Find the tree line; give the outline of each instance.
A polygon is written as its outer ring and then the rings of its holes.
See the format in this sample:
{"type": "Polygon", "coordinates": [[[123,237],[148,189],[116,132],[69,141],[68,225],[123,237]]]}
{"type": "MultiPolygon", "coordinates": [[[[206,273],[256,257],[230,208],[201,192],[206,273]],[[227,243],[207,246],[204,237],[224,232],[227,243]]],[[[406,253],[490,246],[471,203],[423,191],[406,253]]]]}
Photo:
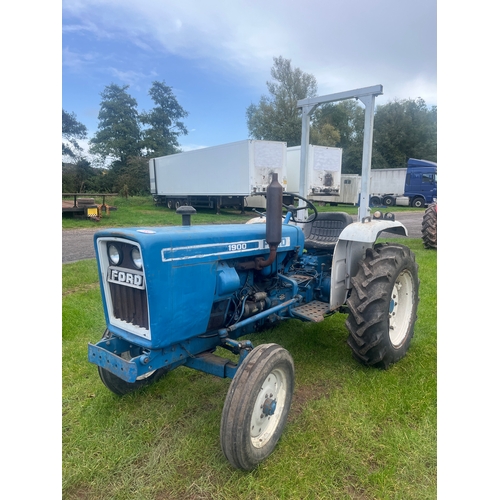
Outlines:
{"type": "MultiPolygon", "coordinates": [[[[136,100],[127,92],[128,86],[109,85],[102,91],[97,132],[89,141],[89,151],[95,158],[91,161],[85,154],[77,141],[87,139],[87,128],[77,120],[76,114],[62,110],[63,192],[119,192],[124,195],[149,194],[148,159],[180,152],[179,137],[188,133],[183,121],[189,113],[179,104],[171,88],[163,82],[155,81],[148,92],[154,106],[150,111],[138,112],[136,100]],[[103,166],[107,159],[109,166],[103,166]]],[[[437,161],[437,106],[428,107],[422,98],[412,99],[396,99],[386,104],[378,105],[375,111],[372,168],[396,168],[405,166],[409,157],[437,161]]],[[[250,104],[246,110],[248,137],[252,139],[287,142],[288,147],[301,145],[301,113],[296,101],[317,96],[317,83],[314,76],[292,67],[291,60],[276,56],[271,71],[272,80],[266,82],[268,95],[262,95],[257,104],[250,104]]],[[[360,174],[363,148],[364,107],[353,99],[339,102],[324,104],[316,109],[311,119],[310,144],[342,148],[342,172],[360,174]]]]}

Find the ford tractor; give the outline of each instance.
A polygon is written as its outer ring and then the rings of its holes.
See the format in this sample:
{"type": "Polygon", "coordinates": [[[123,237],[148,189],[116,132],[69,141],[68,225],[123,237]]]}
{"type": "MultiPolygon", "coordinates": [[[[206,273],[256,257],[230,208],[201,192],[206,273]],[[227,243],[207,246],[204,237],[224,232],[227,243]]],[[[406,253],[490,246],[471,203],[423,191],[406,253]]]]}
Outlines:
{"type": "MultiPolygon", "coordinates": [[[[361,216],[356,223],[346,212],[318,213],[313,204],[300,194],[298,207],[283,205],[283,189],[275,172],[265,192],[267,201],[265,224],[193,225],[196,210],[188,206],[179,207],[182,224],[175,227],[138,227],[100,230],[94,237],[106,329],[100,341],[88,344],[88,360],[96,365],[101,380],[110,391],[121,396],[154,383],[174,369],[182,366],[231,380],[220,421],[220,442],[223,453],[233,467],[250,471],[272,453],[284,429],[293,397],[295,368],[291,354],[277,343],[255,345],[244,336],[290,319],[317,323],[336,312],[347,313],[348,343],[356,360],[365,365],[386,369],[406,355],[412,338],[417,314],[419,285],[418,270],[414,254],[405,245],[376,242],[380,233],[387,232],[397,236],[407,236],[406,228],[390,214],[361,216]]],[[[363,192],[362,201],[367,207],[368,183],[363,192]]],[[[380,93],[381,85],[367,91],[380,93]]]]}

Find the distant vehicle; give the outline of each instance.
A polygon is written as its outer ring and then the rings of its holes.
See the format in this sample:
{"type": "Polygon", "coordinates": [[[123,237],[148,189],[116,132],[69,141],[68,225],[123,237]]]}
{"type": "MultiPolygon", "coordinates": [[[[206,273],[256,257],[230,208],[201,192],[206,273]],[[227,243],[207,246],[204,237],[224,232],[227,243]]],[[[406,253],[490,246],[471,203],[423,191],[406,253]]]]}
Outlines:
{"type": "Polygon", "coordinates": [[[265,207],[265,198],[255,193],[265,192],[273,173],[277,173],[279,182],[286,188],[286,143],[277,141],[243,140],[241,141],[149,159],[150,190],[156,203],[163,204],[172,209],[187,205],[197,208],[212,208],[219,212],[221,207],[240,207],[243,212],[245,207],[265,207]]]}
{"type": "Polygon", "coordinates": [[[383,169],[374,169],[371,171],[370,190],[370,206],[391,206],[398,205],[402,206],[423,207],[432,203],[437,197],[437,163],[425,160],[410,158],[407,164],[407,168],[383,169]]]}
{"type": "MultiPolygon", "coordinates": [[[[342,152],[342,148],[329,147],[313,145],[309,145],[307,150],[308,158],[308,172],[306,176],[306,186],[304,190],[305,196],[312,201],[336,201],[339,199],[341,179],[342,152]]],[[[300,191],[300,164],[301,146],[287,147],[287,178],[288,182],[286,188],[288,192],[298,194],[300,191]]]]}

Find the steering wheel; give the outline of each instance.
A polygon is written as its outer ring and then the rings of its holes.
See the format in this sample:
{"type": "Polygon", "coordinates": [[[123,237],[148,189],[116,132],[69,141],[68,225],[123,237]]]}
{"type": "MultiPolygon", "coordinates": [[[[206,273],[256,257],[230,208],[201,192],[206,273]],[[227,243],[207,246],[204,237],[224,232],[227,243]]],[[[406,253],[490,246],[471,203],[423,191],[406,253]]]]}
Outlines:
{"type": "Polygon", "coordinates": [[[287,205],[283,203],[282,205],[286,210],[291,212],[291,220],[296,223],[311,223],[315,221],[318,216],[317,210],[313,203],[309,200],[295,193],[291,193],[283,192],[283,195],[291,195],[295,198],[297,198],[305,202],[307,206],[301,207],[295,207],[292,205],[287,205]],[[299,210],[307,209],[308,208],[314,211],[314,216],[311,220],[303,221],[298,221],[294,218],[299,210]]]}

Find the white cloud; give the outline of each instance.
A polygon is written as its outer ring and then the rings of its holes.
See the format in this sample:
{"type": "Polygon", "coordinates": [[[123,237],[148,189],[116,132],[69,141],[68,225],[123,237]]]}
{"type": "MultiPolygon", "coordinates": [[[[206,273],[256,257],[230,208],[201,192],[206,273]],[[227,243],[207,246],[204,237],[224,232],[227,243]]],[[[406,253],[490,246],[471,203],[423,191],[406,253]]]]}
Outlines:
{"type": "Polygon", "coordinates": [[[276,2],[261,0],[245,1],[241,0],[202,2],[195,0],[172,1],[152,0],[141,2],[134,0],[65,0],[62,12],[67,16],[72,30],[77,25],[102,35],[109,34],[132,42],[144,50],[174,54],[196,61],[223,73],[244,78],[247,84],[261,89],[265,81],[269,79],[273,56],[282,56],[292,60],[292,65],[316,76],[320,92],[329,93],[382,83],[390,99],[412,90],[412,99],[423,94],[435,99],[436,73],[436,0],[421,0],[417,2],[403,2],[399,0],[358,0],[325,2],[320,0],[276,2]]]}

